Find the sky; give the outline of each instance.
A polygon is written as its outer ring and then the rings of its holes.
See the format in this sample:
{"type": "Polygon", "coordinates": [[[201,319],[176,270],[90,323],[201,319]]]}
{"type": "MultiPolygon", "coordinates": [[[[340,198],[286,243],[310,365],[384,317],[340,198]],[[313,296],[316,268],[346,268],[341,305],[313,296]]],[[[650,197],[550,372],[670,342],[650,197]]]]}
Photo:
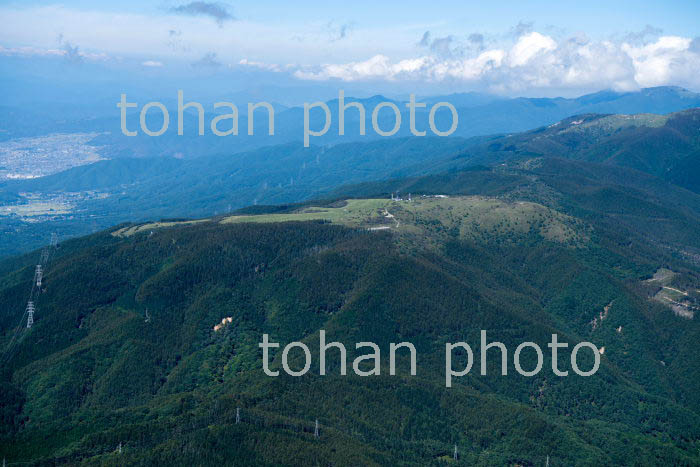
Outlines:
{"type": "Polygon", "coordinates": [[[0,1],[0,57],[60,59],[78,66],[88,62],[109,67],[132,67],[135,73],[186,74],[196,69],[221,74],[252,72],[276,76],[278,81],[295,85],[356,85],[386,87],[485,92],[507,95],[575,95],[602,89],[625,91],[661,85],[678,85],[700,92],[700,1],[521,1],[387,1],[321,2],[243,1],[221,2],[178,0],[102,2],[93,1],[0,1]]]}

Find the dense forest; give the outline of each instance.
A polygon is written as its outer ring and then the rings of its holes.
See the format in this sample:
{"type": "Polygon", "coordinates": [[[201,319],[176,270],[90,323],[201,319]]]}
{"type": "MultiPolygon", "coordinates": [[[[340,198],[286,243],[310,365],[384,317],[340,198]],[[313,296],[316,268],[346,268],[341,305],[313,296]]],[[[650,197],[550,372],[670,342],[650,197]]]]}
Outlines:
{"type": "MultiPolygon", "coordinates": [[[[12,465],[84,464],[89,465],[546,465],[668,465],[700,464],[700,362],[696,350],[700,329],[697,321],[654,297],[664,287],[683,291],[688,311],[696,309],[700,277],[700,196],[647,174],[595,162],[535,157],[444,174],[341,187],[327,201],[247,209],[242,223],[215,217],[196,223],[123,224],[106,231],[59,243],[47,265],[31,330],[21,322],[40,251],[0,262],[0,343],[3,350],[0,389],[0,453],[12,465]],[[444,343],[463,341],[473,343],[476,363],[481,329],[512,350],[523,341],[533,341],[545,350],[545,369],[531,378],[516,374],[510,359],[508,376],[501,376],[498,354],[489,357],[486,376],[476,369],[445,387],[444,343]],[[394,192],[412,193],[415,201],[394,201],[389,208],[396,221],[381,231],[328,219],[294,221],[295,213],[313,214],[328,209],[348,210],[347,198],[387,198],[394,192]],[[319,330],[347,347],[350,362],[357,353],[354,343],[371,340],[382,349],[380,376],[340,375],[338,352],[329,350],[326,376],[319,376],[319,330]],[[311,370],[302,377],[264,375],[259,344],[264,333],[280,344],[301,340],[312,350],[311,370]],[[573,344],[588,340],[600,348],[600,370],[593,376],[556,377],[549,369],[547,344],[554,333],[571,346],[561,353],[559,369],[571,370],[568,355],[573,344]],[[417,375],[410,376],[407,355],[399,353],[396,376],[389,375],[388,344],[406,340],[417,346],[417,375]],[[424,194],[449,197],[422,211],[417,208],[424,194]]],[[[522,352],[522,367],[535,367],[535,353],[522,352]]],[[[303,367],[303,353],[291,352],[290,367],[303,367]]],[[[580,367],[591,368],[592,355],[580,352],[580,367]]],[[[281,351],[273,352],[272,369],[281,370],[281,351]]]]}

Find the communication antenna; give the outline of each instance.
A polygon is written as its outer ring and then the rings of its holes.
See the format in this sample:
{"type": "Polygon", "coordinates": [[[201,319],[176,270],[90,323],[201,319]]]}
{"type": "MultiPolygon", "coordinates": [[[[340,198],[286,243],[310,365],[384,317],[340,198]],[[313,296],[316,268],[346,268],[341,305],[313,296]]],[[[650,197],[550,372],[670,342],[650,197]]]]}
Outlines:
{"type": "Polygon", "coordinates": [[[240,407],[237,407],[236,410],[236,424],[239,424],[241,420],[240,417],[240,407]]]}
{"type": "Polygon", "coordinates": [[[32,327],[34,320],[34,315],[35,309],[34,302],[30,300],[27,305],[26,311],[28,315],[27,320],[27,327],[28,329],[32,327]]]}
{"type": "Polygon", "coordinates": [[[315,422],[314,436],[316,439],[320,438],[319,429],[319,422],[317,418],[315,422]]]}
{"type": "Polygon", "coordinates": [[[546,467],[549,467],[549,455],[547,455],[546,460],[546,467]]]}

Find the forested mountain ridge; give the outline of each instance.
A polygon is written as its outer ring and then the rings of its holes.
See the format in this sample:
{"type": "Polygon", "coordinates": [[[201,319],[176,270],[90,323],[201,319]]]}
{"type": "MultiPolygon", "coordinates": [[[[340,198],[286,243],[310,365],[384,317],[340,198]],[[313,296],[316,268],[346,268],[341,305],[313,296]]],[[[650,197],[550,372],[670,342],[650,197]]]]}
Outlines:
{"type": "Polygon", "coordinates": [[[519,134],[495,137],[483,143],[467,149],[453,160],[444,162],[440,167],[444,169],[478,163],[491,164],[516,158],[541,156],[565,158],[631,168],[651,174],[696,192],[700,191],[699,181],[700,141],[700,109],[696,108],[666,115],[648,114],[620,115],[587,114],[570,117],[555,124],[519,134]]]}
{"type": "Polygon", "coordinates": [[[258,203],[264,204],[294,202],[313,198],[342,184],[390,177],[400,168],[450,156],[459,153],[472,142],[462,138],[421,138],[384,139],[366,143],[350,143],[327,147],[315,146],[307,148],[295,143],[263,148],[245,153],[220,155],[190,160],[163,158],[106,160],[38,179],[0,183],[0,195],[8,198],[7,205],[31,207],[37,195],[40,201],[59,199],[75,193],[88,194],[75,201],[69,198],[69,212],[58,216],[51,211],[27,218],[12,216],[0,218],[0,257],[20,253],[45,242],[45,227],[49,221],[51,228],[62,236],[73,236],[88,233],[123,222],[176,217],[197,217],[213,215],[258,203]]]}
{"type": "Polygon", "coordinates": [[[92,232],[121,222],[176,217],[198,217],[218,214],[254,204],[274,204],[296,202],[323,197],[340,185],[392,178],[402,178],[478,166],[494,166],[508,161],[534,157],[563,158],[631,168],[648,173],[698,193],[700,149],[700,110],[691,109],[667,115],[654,114],[620,115],[587,114],[568,118],[555,124],[518,134],[478,137],[468,139],[428,137],[393,138],[306,148],[294,143],[263,148],[248,152],[204,157],[193,160],[165,158],[107,160],[33,180],[0,183],[0,193],[7,209],[33,212],[32,203],[52,203],[67,196],[56,208],[25,218],[10,215],[1,219],[0,255],[19,253],[45,242],[45,220],[49,220],[62,237],[92,232]]]}
{"type": "MultiPolygon", "coordinates": [[[[1,392],[3,429],[0,447],[10,460],[34,463],[137,464],[237,463],[263,465],[335,464],[340,465],[444,465],[457,444],[462,465],[542,465],[548,455],[551,465],[633,465],[641,458],[664,464],[691,465],[699,461],[700,400],[694,390],[700,371],[694,344],[700,336],[697,319],[680,314],[658,296],[659,289],[684,291],[689,313],[696,309],[699,285],[700,196],[639,171],[589,162],[536,157],[519,159],[500,166],[345,187],[334,194],[340,200],[274,208],[260,207],[195,223],[125,224],[101,233],[60,243],[48,267],[34,327],[22,333],[3,369],[1,392]],[[487,376],[478,374],[479,352],[475,353],[475,369],[446,389],[444,379],[444,343],[465,340],[477,348],[480,328],[512,349],[527,339],[545,348],[552,332],[571,344],[588,340],[601,349],[601,369],[593,377],[556,377],[548,370],[528,379],[513,372],[500,377],[500,359],[489,357],[487,376]],[[412,341],[418,350],[418,374],[410,377],[406,358],[398,359],[398,376],[389,376],[384,352],[381,377],[340,376],[336,352],[328,355],[328,375],[318,376],[318,330],[345,343],[352,357],[355,342],[373,341],[385,352],[390,342],[412,341]],[[305,377],[267,377],[262,371],[259,343],[264,332],[275,342],[306,341],[312,352],[312,370],[305,377]],[[404,200],[393,201],[382,195],[398,191],[404,200]],[[314,436],[314,420],[320,420],[320,438],[314,436]]],[[[4,349],[23,311],[37,253],[0,263],[0,323],[4,349]]],[[[523,367],[534,367],[534,356],[523,352],[523,367]]],[[[300,354],[293,357],[291,366],[301,367],[300,354]]],[[[279,351],[271,364],[280,370],[279,351]]],[[[591,364],[581,352],[582,367],[591,364]]]]}

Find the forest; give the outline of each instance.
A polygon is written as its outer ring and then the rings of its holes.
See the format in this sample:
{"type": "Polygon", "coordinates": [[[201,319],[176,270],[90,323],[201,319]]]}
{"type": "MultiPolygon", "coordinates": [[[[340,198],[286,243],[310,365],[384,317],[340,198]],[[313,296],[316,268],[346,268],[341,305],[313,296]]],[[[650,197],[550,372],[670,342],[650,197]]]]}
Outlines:
{"type": "MultiPolygon", "coordinates": [[[[650,297],[649,281],[661,267],[673,272],[665,286],[687,290],[698,288],[700,273],[692,253],[700,247],[700,201],[699,196],[661,181],[662,190],[639,172],[559,159],[538,159],[496,168],[484,167],[430,176],[350,186],[336,192],[333,200],[246,210],[242,223],[220,216],[193,222],[174,221],[148,224],[124,224],[88,236],[60,242],[47,265],[33,327],[22,331],[10,354],[4,353],[0,389],[0,452],[10,461],[33,465],[188,465],[206,463],[254,465],[543,465],[548,457],[551,465],[645,465],[645,459],[668,465],[693,465],[700,462],[700,398],[696,390],[700,365],[695,349],[700,333],[697,320],[677,315],[671,307],[650,297]],[[525,340],[547,349],[553,333],[570,346],[559,355],[559,369],[570,374],[559,378],[546,370],[530,377],[511,371],[503,377],[497,350],[488,358],[486,376],[478,372],[480,331],[513,350],[525,340]],[[373,342],[383,350],[397,342],[412,342],[418,359],[416,376],[410,374],[409,352],[397,352],[395,376],[390,374],[388,359],[381,359],[379,376],[341,375],[336,349],[329,350],[324,377],[319,374],[319,340],[321,331],[350,350],[358,342],[373,342]],[[356,214],[297,222],[294,217],[373,204],[337,201],[380,197],[399,190],[414,193],[415,201],[385,201],[400,226],[370,231],[356,214]],[[299,341],[310,348],[310,371],[301,377],[264,375],[260,344],[263,334],[282,346],[299,341]],[[474,342],[475,369],[445,387],[445,342],[474,342]],[[600,350],[600,369],[588,378],[571,372],[570,349],[579,342],[592,342],[600,350]],[[421,198],[430,192],[447,198],[421,198]]],[[[0,263],[1,346],[5,350],[23,314],[39,251],[0,263]]],[[[536,368],[537,352],[524,350],[519,357],[523,369],[536,368]]],[[[593,353],[584,348],[577,355],[582,370],[594,367],[593,353]]],[[[289,367],[304,368],[304,352],[289,352],[289,367]]],[[[270,356],[270,370],[282,370],[281,351],[270,356]]],[[[466,361],[466,353],[455,347],[453,364],[466,361]]]]}

